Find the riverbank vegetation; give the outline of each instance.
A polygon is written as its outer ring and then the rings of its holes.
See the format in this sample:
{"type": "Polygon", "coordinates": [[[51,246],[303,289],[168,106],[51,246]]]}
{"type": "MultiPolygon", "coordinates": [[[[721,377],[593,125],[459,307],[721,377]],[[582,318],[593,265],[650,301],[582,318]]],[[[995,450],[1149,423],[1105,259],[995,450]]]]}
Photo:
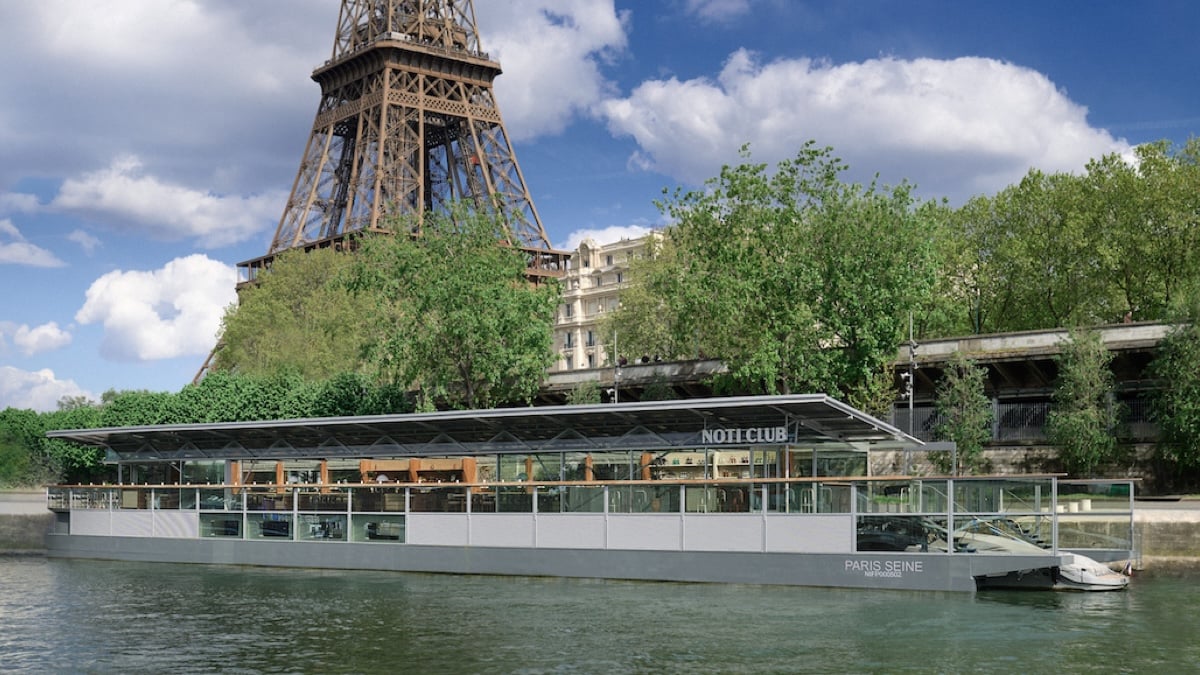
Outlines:
{"type": "MultiPolygon", "coordinates": [[[[674,358],[722,358],[729,370],[713,386],[723,393],[830,392],[869,412],[885,415],[896,398],[890,365],[912,322],[916,339],[1151,320],[1177,323],[1152,369],[1159,385],[1153,418],[1162,431],[1160,470],[1181,487],[1200,481],[1200,333],[1193,327],[1200,301],[1200,139],[1178,147],[1162,142],[1138,147],[1133,157],[1098,157],[1077,174],[1031,171],[1016,184],[958,206],[918,198],[913,185],[848,184],[834,150],[810,143],[773,168],[753,161],[749,150],[700,189],[666,192],[659,205],[669,223],[644,258],[632,262],[620,307],[601,330],[620,333],[622,351],[674,358]]],[[[103,472],[96,453],[43,438],[49,428],[259,419],[523,404],[535,394],[553,357],[553,320],[559,299],[557,286],[527,284],[520,252],[494,243],[506,230],[493,216],[456,207],[449,215],[393,223],[395,235],[352,240],[354,255],[325,251],[284,253],[226,316],[214,373],[177,393],[107,392],[100,402],[64,401],[59,410],[42,414],[10,409],[0,413],[0,482],[37,482],[48,476],[81,481],[103,472]]],[[[1072,470],[1086,474],[1114,460],[1111,384],[1085,332],[1076,332],[1062,360],[1048,431],[1060,441],[1072,470]]]]}

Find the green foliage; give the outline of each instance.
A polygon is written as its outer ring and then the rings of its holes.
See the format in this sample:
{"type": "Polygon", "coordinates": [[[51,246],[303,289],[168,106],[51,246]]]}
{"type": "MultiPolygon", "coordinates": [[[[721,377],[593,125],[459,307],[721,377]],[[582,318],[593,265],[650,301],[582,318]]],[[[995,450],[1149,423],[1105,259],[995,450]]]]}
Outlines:
{"type": "Polygon", "coordinates": [[[62,474],[62,463],[56,455],[51,453],[51,448],[44,437],[46,426],[45,417],[31,410],[10,408],[0,411],[0,485],[27,487],[55,481],[62,474]]]}
{"type": "MultiPolygon", "coordinates": [[[[104,451],[95,447],[86,446],[60,439],[43,438],[40,439],[44,454],[49,460],[49,466],[58,467],[58,479],[70,482],[79,483],[99,480],[110,473],[108,467],[103,466],[104,451]]],[[[60,410],[41,415],[44,430],[93,428],[101,426],[101,410],[93,404],[79,405],[77,400],[71,402],[60,402],[60,410]]]]}
{"type": "Polygon", "coordinates": [[[360,368],[366,337],[370,334],[369,318],[370,298],[349,292],[342,277],[354,262],[353,256],[331,248],[310,251],[293,250],[280,253],[255,284],[240,289],[238,304],[228,308],[222,322],[221,345],[215,357],[214,369],[261,377],[287,371],[309,380],[325,379],[341,372],[353,372],[360,368]]]}
{"type": "Polygon", "coordinates": [[[594,381],[585,381],[578,384],[567,393],[566,398],[566,402],[573,405],[592,404],[597,404],[601,403],[601,394],[599,385],[594,381]]]}
{"type": "Polygon", "coordinates": [[[647,401],[675,400],[679,398],[679,394],[670,385],[664,377],[660,375],[655,375],[644,387],[640,396],[640,400],[647,401]]]}
{"type": "MultiPolygon", "coordinates": [[[[372,300],[370,325],[374,328],[366,349],[379,380],[419,390],[424,401],[436,400],[451,407],[484,408],[504,403],[532,400],[552,360],[552,326],[560,295],[556,283],[534,286],[526,281],[526,260],[519,250],[497,245],[497,234],[507,230],[498,217],[456,205],[448,214],[427,213],[419,236],[372,237],[363,241],[350,276],[349,287],[360,297],[372,300]]],[[[412,231],[412,224],[403,221],[392,224],[397,234],[412,231]]]]}
{"type": "Polygon", "coordinates": [[[674,220],[650,263],[630,269],[634,292],[612,321],[631,353],[660,353],[674,358],[719,357],[727,363],[729,382],[716,384],[735,390],[762,393],[825,391],[874,400],[879,374],[893,356],[910,308],[930,306],[937,270],[938,212],[917,206],[907,183],[893,188],[844,184],[838,178],[845,166],[830,151],[808,142],[792,160],[781,162],[771,174],[762,163],[727,167],[701,191],[676,193],[659,206],[674,220]]]}
{"type": "Polygon", "coordinates": [[[1113,357],[1096,332],[1075,330],[1063,345],[1052,408],[1047,418],[1046,429],[1048,440],[1059,448],[1059,454],[1068,472],[1076,476],[1093,477],[1099,466],[1117,459],[1116,427],[1120,416],[1120,407],[1114,400],[1115,379],[1109,365],[1113,357]]]}
{"type": "Polygon", "coordinates": [[[151,425],[180,423],[184,420],[178,415],[173,395],[167,392],[153,392],[141,390],[134,391],[108,392],[104,398],[105,402],[101,408],[99,426],[106,427],[145,426],[151,425]]]}
{"type": "Polygon", "coordinates": [[[981,466],[983,445],[991,439],[992,404],[985,392],[986,369],[977,366],[960,352],[956,352],[947,366],[942,377],[937,384],[935,405],[941,421],[937,428],[937,434],[940,440],[951,441],[956,444],[956,465],[941,453],[930,457],[940,470],[958,475],[967,472],[972,472],[981,466]]]}
{"type": "Polygon", "coordinates": [[[33,465],[30,450],[17,439],[15,433],[9,429],[0,426],[0,486],[23,486],[30,483],[33,465]]]}
{"type": "Polygon", "coordinates": [[[1150,367],[1150,372],[1160,383],[1153,402],[1154,417],[1160,428],[1159,453],[1173,465],[1181,482],[1186,483],[1200,476],[1200,330],[1192,320],[1179,325],[1160,343],[1158,353],[1150,367]]]}
{"type": "Polygon", "coordinates": [[[950,217],[960,241],[947,272],[957,283],[945,289],[967,313],[972,333],[1032,330],[1116,322],[1126,316],[1144,320],[1163,320],[1184,288],[1200,284],[1200,139],[1193,139],[1177,150],[1165,142],[1138,146],[1134,163],[1114,153],[1088,163],[1086,175],[1047,174],[1034,169],[1021,181],[991,197],[976,197],[950,217]]]}

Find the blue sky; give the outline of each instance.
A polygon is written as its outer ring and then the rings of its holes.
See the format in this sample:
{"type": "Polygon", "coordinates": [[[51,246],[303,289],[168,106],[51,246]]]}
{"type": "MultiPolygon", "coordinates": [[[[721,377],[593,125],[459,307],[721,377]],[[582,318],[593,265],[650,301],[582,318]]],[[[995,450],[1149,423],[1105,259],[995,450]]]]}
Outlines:
{"type": "MultiPolygon", "coordinates": [[[[475,0],[483,48],[503,64],[495,91],[530,190],[553,243],[569,249],[584,235],[610,240],[663,224],[653,202],[665,187],[698,185],[750,143],[756,161],[774,162],[793,155],[808,138],[829,146],[849,164],[851,180],[913,181],[922,195],[961,202],[972,195],[994,193],[1034,168],[1079,172],[1088,159],[1159,139],[1182,143],[1199,130],[1200,9],[1192,2],[983,2],[730,0],[475,0]]],[[[64,394],[97,397],[107,389],[177,390],[189,382],[214,343],[223,307],[234,301],[235,263],[265,254],[296,171],[320,95],[309,74],[331,51],[339,3],[334,0],[0,0],[0,232],[0,405],[50,410],[64,394]]]]}

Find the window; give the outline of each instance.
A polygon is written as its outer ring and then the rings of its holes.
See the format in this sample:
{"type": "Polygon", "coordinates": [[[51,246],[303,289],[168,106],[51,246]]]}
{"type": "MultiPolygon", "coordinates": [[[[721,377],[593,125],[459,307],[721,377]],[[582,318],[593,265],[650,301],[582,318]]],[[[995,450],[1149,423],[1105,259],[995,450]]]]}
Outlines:
{"type": "Polygon", "coordinates": [[[587,356],[588,364],[588,368],[595,368],[595,354],[588,354],[587,356]]]}
{"type": "Polygon", "coordinates": [[[570,348],[574,346],[573,342],[573,333],[568,332],[565,334],[564,345],[565,347],[570,348]]]}
{"type": "Polygon", "coordinates": [[[608,266],[612,266],[613,264],[613,256],[611,255],[606,255],[606,265],[608,266]]]}
{"type": "Polygon", "coordinates": [[[616,275],[616,283],[619,284],[623,283],[623,273],[621,272],[617,272],[616,275]]]}
{"type": "Polygon", "coordinates": [[[587,335],[587,339],[586,346],[590,347],[595,346],[595,339],[593,330],[588,330],[587,335]]]}
{"type": "Polygon", "coordinates": [[[571,318],[573,314],[573,305],[569,304],[565,304],[563,308],[563,314],[564,318],[571,318]]]}

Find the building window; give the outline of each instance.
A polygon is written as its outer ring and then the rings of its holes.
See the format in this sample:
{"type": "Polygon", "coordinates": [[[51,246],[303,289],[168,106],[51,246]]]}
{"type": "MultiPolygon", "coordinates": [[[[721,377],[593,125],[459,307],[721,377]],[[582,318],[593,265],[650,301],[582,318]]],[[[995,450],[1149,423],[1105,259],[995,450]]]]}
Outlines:
{"type": "Polygon", "coordinates": [[[616,274],[616,283],[619,284],[623,283],[623,273],[618,271],[616,274]]]}
{"type": "Polygon", "coordinates": [[[563,314],[564,318],[571,318],[573,314],[573,307],[570,303],[563,306],[563,314]]]}
{"type": "Polygon", "coordinates": [[[573,333],[569,332],[565,334],[564,343],[565,347],[570,348],[574,346],[573,341],[573,333]]]}
{"type": "Polygon", "coordinates": [[[595,339],[593,330],[588,330],[587,335],[587,339],[586,346],[590,347],[595,346],[595,339]]]}
{"type": "Polygon", "coordinates": [[[606,258],[606,265],[608,266],[612,266],[613,264],[613,256],[611,255],[607,255],[606,258]]]}
{"type": "Polygon", "coordinates": [[[602,275],[596,275],[595,277],[595,281],[594,286],[599,287],[603,285],[603,279],[602,275]]]}
{"type": "Polygon", "coordinates": [[[588,364],[588,368],[595,368],[595,354],[587,354],[588,364]]]}

